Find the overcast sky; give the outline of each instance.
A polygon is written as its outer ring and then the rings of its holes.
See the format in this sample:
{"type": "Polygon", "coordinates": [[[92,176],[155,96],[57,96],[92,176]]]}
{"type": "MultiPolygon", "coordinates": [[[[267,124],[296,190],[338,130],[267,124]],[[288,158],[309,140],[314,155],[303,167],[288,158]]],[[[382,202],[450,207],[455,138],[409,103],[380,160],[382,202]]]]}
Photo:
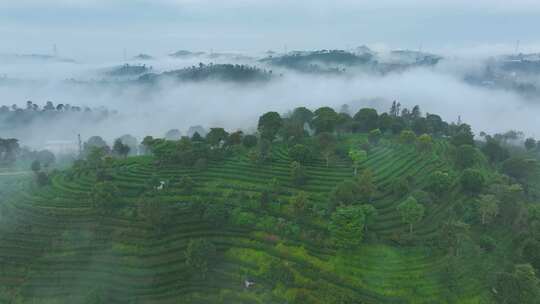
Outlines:
{"type": "Polygon", "coordinates": [[[0,53],[51,53],[55,43],[61,55],[78,59],[87,58],[121,58],[125,47],[129,56],[144,52],[161,56],[180,49],[248,52],[285,49],[344,48],[366,44],[371,46],[418,49],[422,44],[424,50],[441,51],[469,49],[480,51],[492,48],[505,51],[513,49],[517,40],[521,40],[522,49],[533,51],[540,41],[535,35],[540,25],[540,1],[532,0],[317,0],[114,0],[0,0],[0,53]]]}

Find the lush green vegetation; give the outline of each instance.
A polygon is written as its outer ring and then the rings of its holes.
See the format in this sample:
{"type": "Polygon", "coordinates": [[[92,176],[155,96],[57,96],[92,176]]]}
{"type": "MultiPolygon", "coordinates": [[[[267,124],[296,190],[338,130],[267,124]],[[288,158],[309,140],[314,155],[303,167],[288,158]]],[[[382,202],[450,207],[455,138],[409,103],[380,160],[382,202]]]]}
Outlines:
{"type": "Polygon", "coordinates": [[[110,148],[96,137],[84,145],[83,156],[67,171],[45,171],[35,163],[33,181],[9,180],[20,188],[2,196],[0,230],[0,277],[2,298],[13,303],[493,303],[536,303],[540,286],[537,277],[540,265],[539,194],[540,171],[534,158],[538,156],[536,141],[527,143],[527,149],[509,149],[498,136],[485,136],[485,141],[476,143],[469,125],[445,123],[435,114],[422,115],[418,107],[408,110],[395,103],[389,113],[378,114],[374,109],[362,109],[353,116],[325,107],[313,111],[299,107],[286,117],[272,111],[260,117],[257,134],[230,133],[220,128],[212,128],[204,138],[198,134],[176,140],[146,137],[141,144],[146,155],[128,157],[130,149],[121,139],[110,148]],[[39,173],[44,172],[48,180],[39,182],[39,173]],[[504,157],[490,157],[493,150],[504,157]]]}
{"type": "Polygon", "coordinates": [[[88,107],[84,107],[68,104],[59,103],[55,105],[52,101],[48,101],[42,106],[31,101],[27,101],[25,107],[19,107],[16,103],[9,107],[5,105],[0,106],[0,128],[5,131],[18,131],[19,134],[32,133],[32,127],[37,128],[45,127],[49,124],[62,120],[66,120],[70,119],[74,121],[92,123],[96,123],[115,116],[117,113],[114,111],[110,111],[103,107],[92,109],[88,107]]]}
{"type": "MultiPolygon", "coordinates": [[[[152,72],[152,67],[148,67],[145,65],[135,65],[125,64],[120,66],[112,68],[106,72],[106,75],[114,77],[120,77],[137,76],[148,73],[152,72]]],[[[141,54],[135,58],[139,59],[147,60],[152,58],[141,54]]]]}
{"type": "Polygon", "coordinates": [[[387,62],[379,62],[380,58],[373,52],[368,49],[368,52],[354,53],[343,50],[298,51],[276,56],[272,54],[266,58],[260,59],[260,61],[277,67],[282,67],[294,70],[302,73],[339,75],[346,74],[348,69],[361,70],[377,74],[383,74],[403,71],[410,68],[422,66],[432,66],[437,64],[442,58],[438,56],[430,54],[406,50],[398,51],[392,51],[390,55],[394,60],[387,62]]]}
{"type": "Polygon", "coordinates": [[[368,64],[371,63],[372,55],[368,53],[360,55],[358,55],[341,50],[319,50],[321,51],[303,52],[293,52],[289,54],[273,57],[273,56],[261,59],[261,61],[275,66],[284,67],[307,73],[315,73],[338,74],[342,73],[344,66],[349,67],[368,64]]]}
{"type": "Polygon", "coordinates": [[[267,71],[259,68],[246,65],[234,64],[207,64],[200,63],[199,66],[194,66],[178,70],[170,71],[159,74],[148,73],[143,75],[138,78],[138,82],[143,83],[154,83],[163,79],[170,79],[180,81],[201,81],[212,80],[236,82],[250,82],[267,81],[271,79],[272,75],[272,71],[267,71]]]}

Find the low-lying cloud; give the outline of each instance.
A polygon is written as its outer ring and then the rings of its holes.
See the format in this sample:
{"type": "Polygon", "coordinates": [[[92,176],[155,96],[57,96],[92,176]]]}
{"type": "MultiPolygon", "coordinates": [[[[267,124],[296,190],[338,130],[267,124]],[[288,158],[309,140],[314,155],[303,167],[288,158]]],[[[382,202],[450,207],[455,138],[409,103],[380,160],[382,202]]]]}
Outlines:
{"type": "MultiPolygon", "coordinates": [[[[290,71],[268,83],[254,83],[248,84],[214,81],[181,83],[164,81],[155,86],[129,85],[105,85],[97,83],[74,84],[60,79],[72,73],[78,76],[96,77],[106,65],[85,65],[58,63],[57,77],[35,76],[41,81],[0,86],[0,99],[4,105],[19,104],[22,108],[27,99],[42,105],[48,100],[58,103],[95,107],[103,106],[120,113],[116,116],[98,124],[82,123],[78,121],[63,120],[45,127],[31,129],[27,134],[17,134],[25,144],[41,146],[48,140],[75,140],[78,133],[85,139],[93,135],[101,135],[110,141],[124,134],[132,134],[141,139],[144,135],[162,136],[170,129],[176,128],[185,132],[191,126],[224,127],[230,130],[240,129],[254,130],[259,115],[266,111],[274,110],[283,113],[298,106],[305,106],[313,109],[327,105],[339,109],[342,104],[349,104],[354,111],[361,107],[374,107],[380,111],[386,111],[394,99],[409,107],[419,104],[424,112],[440,114],[447,121],[457,121],[458,117],[473,126],[476,132],[502,132],[512,129],[523,130],[527,135],[540,137],[540,103],[536,100],[526,99],[512,92],[471,86],[463,82],[457,64],[442,63],[435,68],[417,68],[384,76],[370,76],[366,74],[356,74],[351,77],[306,75],[290,71]]],[[[176,60],[169,59],[154,61],[158,71],[192,65],[202,59],[176,60]]],[[[39,65],[19,65],[20,77],[28,77],[33,69],[39,69],[39,65]]],[[[49,67],[54,70],[54,63],[49,67]]]]}

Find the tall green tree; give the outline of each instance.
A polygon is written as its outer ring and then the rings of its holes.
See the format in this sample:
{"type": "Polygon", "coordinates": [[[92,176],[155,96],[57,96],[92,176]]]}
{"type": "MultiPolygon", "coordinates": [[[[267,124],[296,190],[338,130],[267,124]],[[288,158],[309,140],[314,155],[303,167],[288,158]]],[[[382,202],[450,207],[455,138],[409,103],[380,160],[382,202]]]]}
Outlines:
{"type": "Polygon", "coordinates": [[[363,201],[371,202],[372,198],[377,190],[374,182],[373,173],[371,170],[367,169],[362,172],[358,179],[358,183],[360,199],[363,201]]]}
{"type": "Polygon", "coordinates": [[[354,170],[354,176],[357,176],[358,170],[361,166],[362,163],[366,160],[368,156],[366,151],[365,150],[355,149],[350,149],[348,154],[350,159],[352,160],[352,162],[354,170]]]}
{"type": "Polygon", "coordinates": [[[473,169],[466,169],[461,176],[460,181],[462,188],[466,191],[472,194],[479,193],[483,188],[485,183],[485,179],[480,171],[473,169]]]}
{"type": "Polygon", "coordinates": [[[426,118],[422,117],[421,117],[412,121],[411,129],[417,134],[419,135],[428,133],[429,131],[429,126],[426,118]]]}
{"type": "Polygon", "coordinates": [[[498,273],[496,279],[494,289],[496,291],[495,296],[498,303],[507,304],[538,303],[538,299],[540,299],[540,281],[536,275],[534,268],[529,264],[519,264],[514,266],[512,273],[504,272],[498,273]]]}
{"type": "Polygon", "coordinates": [[[121,140],[122,144],[126,145],[130,148],[129,153],[129,155],[137,155],[138,153],[138,143],[137,138],[129,134],[125,134],[118,138],[121,140]]]}
{"type": "Polygon", "coordinates": [[[450,138],[451,143],[458,147],[464,145],[469,145],[474,146],[474,135],[470,126],[466,124],[461,124],[455,127],[454,135],[450,138]]]}
{"type": "Polygon", "coordinates": [[[294,109],[290,117],[291,120],[302,125],[302,127],[306,124],[311,125],[312,120],[315,114],[310,110],[304,107],[299,107],[294,109]]]}
{"type": "Polygon", "coordinates": [[[439,115],[431,114],[426,114],[426,119],[428,127],[429,132],[436,136],[441,135],[447,132],[448,127],[448,123],[444,122],[440,116],[439,115]]]}
{"type": "Polygon", "coordinates": [[[532,159],[528,159],[520,157],[513,157],[504,161],[502,165],[502,171],[506,174],[512,177],[521,182],[526,181],[529,176],[533,173],[536,168],[537,162],[532,159]]]}
{"type": "Polygon", "coordinates": [[[289,151],[289,157],[293,160],[301,164],[305,164],[307,162],[311,160],[312,156],[311,150],[305,145],[301,144],[297,144],[290,148],[289,151]]]}
{"type": "Polygon", "coordinates": [[[370,226],[374,224],[375,223],[378,216],[378,212],[376,208],[373,205],[369,204],[364,204],[359,206],[362,209],[365,216],[365,223],[364,227],[366,232],[368,231],[368,226],[370,226]]]}
{"type": "Polygon", "coordinates": [[[485,154],[490,162],[491,163],[497,163],[505,160],[509,158],[510,157],[509,152],[508,150],[501,145],[499,141],[496,140],[489,136],[488,137],[487,135],[485,144],[481,147],[481,151],[485,154]]]}
{"type": "Polygon", "coordinates": [[[464,246],[464,244],[469,238],[470,225],[458,220],[449,219],[443,223],[441,228],[439,232],[439,242],[443,248],[446,248],[451,255],[457,257],[461,255],[461,250],[464,246]]]}
{"type": "Polygon", "coordinates": [[[362,108],[355,114],[353,118],[357,125],[357,131],[362,132],[368,132],[371,130],[378,128],[378,121],[379,117],[377,111],[372,108],[362,108]]]}
{"type": "Polygon", "coordinates": [[[430,180],[431,182],[430,188],[433,192],[434,193],[438,195],[442,195],[448,191],[449,191],[450,187],[452,184],[452,180],[450,176],[447,172],[437,171],[435,171],[431,176],[430,180]]]}
{"type": "Polygon", "coordinates": [[[357,182],[350,180],[346,180],[336,185],[331,194],[331,201],[336,205],[349,205],[353,204],[359,200],[360,196],[360,192],[361,190],[357,182]]]}
{"type": "Polygon", "coordinates": [[[209,133],[206,135],[206,139],[209,144],[215,147],[216,146],[221,145],[219,144],[224,143],[228,140],[229,134],[222,128],[211,128],[209,133]]]}
{"type": "Polygon", "coordinates": [[[422,113],[419,105],[415,105],[411,111],[410,118],[413,120],[417,120],[421,118],[422,117],[422,113]]]}
{"type": "Polygon", "coordinates": [[[522,247],[521,254],[524,260],[529,263],[534,267],[537,272],[540,270],[540,242],[537,240],[532,238],[525,241],[522,247]]]}
{"type": "Polygon", "coordinates": [[[244,135],[242,131],[236,131],[232,133],[231,133],[228,138],[227,141],[227,145],[232,146],[236,145],[240,145],[242,143],[243,135],[244,135]]]}
{"type": "Polygon", "coordinates": [[[422,204],[418,203],[416,199],[411,196],[397,206],[397,210],[401,215],[402,221],[408,224],[411,235],[413,231],[413,225],[421,221],[423,217],[425,212],[425,208],[422,204]]]}
{"type": "Polygon", "coordinates": [[[477,152],[476,148],[470,145],[463,145],[458,147],[456,155],[456,164],[461,168],[469,168],[473,166],[476,162],[477,156],[477,152]]]}
{"type": "Polygon", "coordinates": [[[387,113],[383,113],[379,116],[378,121],[378,126],[380,130],[384,133],[385,133],[390,130],[391,130],[392,126],[394,123],[394,117],[390,115],[387,113]]]}
{"type": "Polygon", "coordinates": [[[329,229],[332,239],[338,248],[348,249],[353,248],[359,245],[363,238],[364,227],[366,219],[364,211],[360,206],[347,206],[343,207],[340,207],[332,214],[329,229]]]}
{"type": "Polygon", "coordinates": [[[96,171],[101,167],[103,166],[106,154],[103,148],[96,147],[92,147],[86,158],[88,167],[96,171]]]}
{"type": "Polygon", "coordinates": [[[317,134],[323,133],[332,133],[334,132],[339,119],[339,115],[337,114],[335,110],[329,107],[321,107],[314,112],[314,116],[312,120],[312,124],[315,129],[317,134]]]}
{"type": "Polygon", "coordinates": [[[285,142],[290,143],[297,143],[301,141],[305,137],[307,133],[305,129],[304,130],[304,125],[299,122],[289,119],[284,119],[282,128],[281,128],[279,133],[285,142]]]}
{"type": "Polygon", "coordinates": [[[116,139],[113,145],[113,152],[116,154],[125,158],[129,154],[130,150],[130,147],[127,145],[122,143],[121,139],[116,139]]]}
{"type": "Polygon", "coordinates": [[[140,152],[144,155],[151,154],[152,152],[152,147],[154,143],[154,138],[151,136],[145,136],[142,141],[140,145],[140,152]]]}
{"type": "Polygon", "coordinates": [[[335,137],[333,134],[326,132],[322,132],[324,133],[319,133],[317,136],[317,140],[319,148],[319,150],[324,158],[326,163],[327,168],[330,164],[330,159],[334,156],[337,142],[335,137]]]}
{"type": "Polygon", "coordinates": [[[490,222],[498,215],[499,211],[499,200],[495,196],[490,194],[481,195],[480,196],[477,202],[478,206],[478,211],[480,215],[482,226],[490,222]]]}
{"type": "Polygon", "coordinates": [[[195,131],[191,137],[192,138],[190,138],[192,142],[204,142],[205,140],[201,135],[199,132],[195,131]]]}
{"type": "Polygon", "coordinates": [[[84,155],[88,155],[91,151],[96,149],[101,149],[106,154],[110,152],[110,148],[107,144],[104,139],[99,136],[91,136],[83,145],[83,153],[84,155]]]}
{"type": "Polygon", "coordinates": [[[261,134],[261,138],[268,140],[272,142],[275,138],[283,124],[283,121],[279,113],[275,112],[267,112],[259,118],[258,126],[258,130],[261,134]]]}
{"type": "Polygon", "coordinates": [[[4,138],[0,138],[0,164],[5,164],[10,166],[14,164],[15,163],[17,159],[17,155],[20,149],[18,139],[13,138],[9,138],[5,139],[4,138]]]}

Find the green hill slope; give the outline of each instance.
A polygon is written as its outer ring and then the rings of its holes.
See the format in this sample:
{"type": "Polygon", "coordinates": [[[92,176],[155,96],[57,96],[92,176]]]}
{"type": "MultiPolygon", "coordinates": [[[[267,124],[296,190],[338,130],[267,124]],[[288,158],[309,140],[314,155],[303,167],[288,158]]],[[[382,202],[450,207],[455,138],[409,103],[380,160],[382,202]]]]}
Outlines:
{"type": "MultiPolygon", "coordinates": [[[[488,290],[472,269],[458,275],[462,277],[454,287],[460,294],[451,296],[453,292],[444,279],[448,256],[434,244],[442,221],[448,217],[448,211],[461,197],[457,190],[440,201],[428,205],[426,215],[411,238],[396,208],[409,194],[396,195],[392,186],[406,177],[412,181],[411,190],[428,187],[432,172],[442,170],[458,175],[447,161],[448,143],[442,139],[437,141],[432,152],[422,153],[389,137],[371,149],[361,168],[372,170],[377,191],[371,202],[380,215],[370,229],[367,239],[358,249],[345,251],[337,250],[328,240],[328,219],[315,211],[302,221],[294,217],[289,200],[300,191],[306,192],[314,210],[323,209],[333,188],[342,181],[354,178],[350,161],[342,157],[328,166],[321,158],[306,163],[307,183],[300,187],[293,186],[290,175],[290,160],[285,144],[273,144],[271,163],[253,164],[245,151],[208,164],[207,168],[197,169],[169,164],[158,165],[153,157],[131,157],[125,160],[115,160],[108,172],[119,192],[119,207],[107,212],[98,212],[88,199],[96,182],[92,172],[74,178],[69,172],[54,174],[50,186],[20,193],[3,204],[3,220],[0,227],[1,257],[5,262],[0,270],[0,278],[5,294],[40,303],[70,302],[92,303],[106,299],[106,303],[285,303],[290,300],[299,303],[439,303],[449,301],[464,303],[481,303],[488,290]],[[217,253],[204,277],[192,276],[185,262],[185,251],[190,239],[209,239],[216,245],[217,253]],[[168,187],[146,196],[166,208],[166,215],[150,222],[137,206],[150,180],[167,181],[168,187]],[[203,213],[207,205],[224,205],[230,212],[222,223],[203,213]],[[261,207],[260,196],[273,182],[279,185],[279,193],[270,207],[261,207]],[[293,276],[282,283],[273,282],[267,273],[277,265],[285,268],[293,276]],[[187,193],[177,182],[183,176],[191,176],[196,187],[187,193]],[[156,222],[165,222],[164,231],[156,231],[156,222]],[[245,280],[255,283],[246,289],[245,280]]],[[[343,140],[350,147],[355,147],[366,137],[354,134],[343,140]]]]}

